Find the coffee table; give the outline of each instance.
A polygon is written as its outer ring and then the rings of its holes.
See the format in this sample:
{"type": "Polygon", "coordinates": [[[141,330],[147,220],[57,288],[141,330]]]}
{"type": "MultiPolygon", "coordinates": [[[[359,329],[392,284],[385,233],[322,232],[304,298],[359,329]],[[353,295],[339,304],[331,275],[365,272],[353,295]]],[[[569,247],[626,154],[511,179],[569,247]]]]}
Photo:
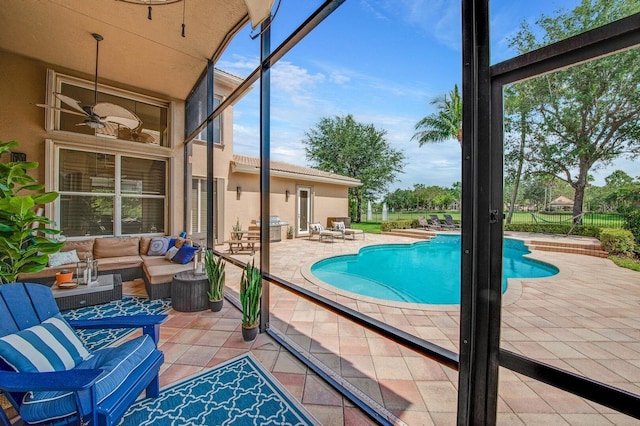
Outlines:
{"type": "Polygon", "coordinates": [[[60,310],[66,310],[107,303],[111,301],[122,299],[122,282],[120,274],[109,274],[105,275],[99,275],[95,283],[87,285],[83,284],[71,289],[59,289],[56,284],[52,285],[51,289],[57,304],[60,310]]]}

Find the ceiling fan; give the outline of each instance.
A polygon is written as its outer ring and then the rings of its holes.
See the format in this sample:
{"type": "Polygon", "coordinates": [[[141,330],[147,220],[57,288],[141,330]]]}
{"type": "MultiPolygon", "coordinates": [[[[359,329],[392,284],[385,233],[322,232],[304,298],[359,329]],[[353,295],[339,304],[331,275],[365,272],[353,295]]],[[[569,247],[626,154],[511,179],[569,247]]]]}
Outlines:
{"type": "Polygon", "coordinates": [[[107,123],[115,123],[122,127],[129,129],[135,129],[141,126],[142,122],[135,114],[121,106],[111,103],[97,101],[98,93],[98,63],[99,43],[104,39],[101,35],[93,32],[92,35],[96,41],[96,61],[94,87],[94,104],[82,106],[79,101],[60,93],[54,93],[55,97],[71,109],[62,108],[44,104],[36,104],[38,106],[85,117],[84,122],[76,125],[85,125],[94,129],[101,129],[105,127],[107,123]]]}

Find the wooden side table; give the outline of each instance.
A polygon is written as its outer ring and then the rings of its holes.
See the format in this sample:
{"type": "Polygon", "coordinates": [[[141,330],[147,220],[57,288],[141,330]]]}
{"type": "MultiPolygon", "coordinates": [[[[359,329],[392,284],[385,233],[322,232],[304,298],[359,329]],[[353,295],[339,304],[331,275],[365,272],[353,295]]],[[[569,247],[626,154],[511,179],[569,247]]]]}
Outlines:
{"type": "Polygon", "coordinates": [[[171,290],[172,308],[178,311],[187,312],[201,311],[209,308],[207,292],[209,285],[207,274],[196,274],[192,271],[184,271],[175,274],[172,281],[171,290]]]}

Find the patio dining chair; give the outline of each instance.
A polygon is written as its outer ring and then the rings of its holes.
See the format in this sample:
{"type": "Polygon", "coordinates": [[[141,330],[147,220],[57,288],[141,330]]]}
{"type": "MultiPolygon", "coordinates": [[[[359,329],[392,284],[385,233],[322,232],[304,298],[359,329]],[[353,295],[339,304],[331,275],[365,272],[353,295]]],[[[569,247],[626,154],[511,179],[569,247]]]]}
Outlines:
{"type": "MultiPolygon", "coordinates": [[[[12,283],[0,285],[0,388],[25,424],[49,424],[54,425],[73,424],[110,425],[117,423],[129,407],[145,389],[147,397],[157,397],[159,393],[158,373],[164,359],[163,353],[157,349],[160,324],[166,319],[167,315],[141,315],[85,320],[66,321],[61,315],[50,288],[42,284],[26,283],[12,283]],[[143,334],[114,347],[107,347],[89,353],[71,327],[92,329],[105,328],[143,328],[143,334]]],[[[4,411],[0,409],[0,423],[11,424],[4,411]]]]}

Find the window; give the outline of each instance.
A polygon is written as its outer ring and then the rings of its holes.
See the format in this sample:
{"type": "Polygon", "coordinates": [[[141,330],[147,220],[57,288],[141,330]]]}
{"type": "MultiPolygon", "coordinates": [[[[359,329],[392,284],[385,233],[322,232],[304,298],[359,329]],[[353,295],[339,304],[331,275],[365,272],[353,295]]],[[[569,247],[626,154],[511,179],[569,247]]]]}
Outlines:
{"type": "MultiPolygon", "coordinates": [[[[97,101],[115,104],[124,108],[136,115],[141,120],[141,125],[135,129],[130,129],[111,122],[101,129],[96,129],[79,124],[83,123],[83,118],[75,114],[69,114],[64,112],[56,113],[54,122],[47,125],[48,129],[96,136],[162,146],[169,146],[168,133],[168,104],[155,99],[99,85],[97,101]]],[[[90,106],[94,104],[94,92],[93,83],[49,71],[55,91],[80,102],[81,106],[90,106]]],[[[48,96],[53,99],[53,105],[66,109],[70,109],[50,92],[48,96]]]]}
{"type": "MultiPolygon", "coordinates": [[[[196,85],[192,93],[188,96],[186,101],[185,124],[185,137],[187,137],[207,119],[207,82],[206,75],[203,75],[196,85]]],[[[218,144],[222,143],[222,113],[213,120],[213,141],[218,144]]],[[[222,97],[214,95],[214,109],[218,107],[222,101],[222,97]]],[[[195,139],[206,141],[206,129],[197,135],[195,139]]]]}
{"type": "MultiPolygon", "coordinates": [[[[213,142],[217,144],[222,144],[221,119],[224,114],[219,114],[213,121],[213,142]]],[[[195,139],[207,142],[207,128],[198,134],[195,139]]],[[[221,98],[215,95],[214,100],[214,110],[222,102],[221,98]]]]}
{"type": "MultiPolygon", "coordinates": [[[[207,227],[207,197],[206,178],[198,178],[196,177],[192,179],[191,203],[191,224],[190,235],[204,234],[199,237],[206,237],[207,227]]],[[[223,180],[214,178],[213,192],[214,202],[214,237],[219,240],[220,223],[222,223],[221,212],[221,205],[224,192],[223,184],[223,180]]]]}
{"type": "Polygon", "coordinates": [[[123,235],[153,233],[164,233],[166,213],[166,161],[132,157],[119,154],[101,153],[59,148],[59,168],[57,184],[60,195],[59,202],[60,229],[67,237],[105,235],[123,235]]]}

